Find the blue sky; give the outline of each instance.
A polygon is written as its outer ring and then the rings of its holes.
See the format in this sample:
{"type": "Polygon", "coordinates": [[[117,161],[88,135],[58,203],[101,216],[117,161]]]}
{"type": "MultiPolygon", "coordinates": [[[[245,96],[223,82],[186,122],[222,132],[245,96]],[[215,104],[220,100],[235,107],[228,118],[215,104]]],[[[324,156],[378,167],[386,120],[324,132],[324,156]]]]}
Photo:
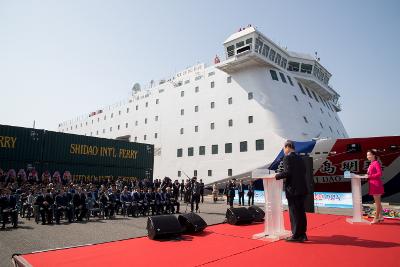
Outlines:
{"type": "Polygon", "coordinates": [[[331,84],[341,96],[342,110],[339,114],[350,137],[393,135],[400,135],[400,118],[398,108],[400,96],[397,68],[400,62],[400,28],[400,1],[281,1],[124,1],[120,0],[104,1],[61,0],[57,1],[0,1],[0,123],[28,127],[36,120],[36,127],[56,130],[58,123],[95,110],[126,98],[135,82],[146,84],[152,79],[156,80],[167,77],[177,71],[200,62],[210,64],[215,54],[223,55],[223,41],[240,27],[250,23],[281,46],[287,46],[289,50],[312,54],[317,50],[323,65],[332,73],[331,84]]]}

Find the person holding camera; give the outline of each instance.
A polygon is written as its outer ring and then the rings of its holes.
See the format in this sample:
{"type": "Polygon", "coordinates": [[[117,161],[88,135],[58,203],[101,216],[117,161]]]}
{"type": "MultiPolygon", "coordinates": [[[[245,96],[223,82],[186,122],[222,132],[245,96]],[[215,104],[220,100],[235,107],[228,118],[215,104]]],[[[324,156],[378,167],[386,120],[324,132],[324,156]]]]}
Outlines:
{"type": "Polygon", "coordinates": [[[200,195],[200,183],[197,182],[197,178],[195,177],[193,177],[191,181],[191,212],[195,211],[194,210],[194,203],[196,203],[196,211],[197,213],[199,209],[200,195]]]}

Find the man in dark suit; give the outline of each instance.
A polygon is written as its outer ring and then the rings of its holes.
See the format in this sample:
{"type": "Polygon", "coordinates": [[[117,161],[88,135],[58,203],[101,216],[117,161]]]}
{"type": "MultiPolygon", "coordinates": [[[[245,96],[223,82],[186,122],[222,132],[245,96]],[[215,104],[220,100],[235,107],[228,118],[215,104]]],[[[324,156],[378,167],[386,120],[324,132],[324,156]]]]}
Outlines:
{"type": "Polygon", "coordinates": [[[275,175],[276,180],[285,179],[285,192],[288,202],[290,219],[292,232],[292,236],[286,239],[286,241],[293,242],[303,242],[308,240],[306,235],[307,221],[304,204],[307,193],[306,172],[306,167],[301,157],[295,153],[295,147],[293,141],[289,140],[285,142],[284,151],[285,156],[283,160],[284,171],[275,175]]]}

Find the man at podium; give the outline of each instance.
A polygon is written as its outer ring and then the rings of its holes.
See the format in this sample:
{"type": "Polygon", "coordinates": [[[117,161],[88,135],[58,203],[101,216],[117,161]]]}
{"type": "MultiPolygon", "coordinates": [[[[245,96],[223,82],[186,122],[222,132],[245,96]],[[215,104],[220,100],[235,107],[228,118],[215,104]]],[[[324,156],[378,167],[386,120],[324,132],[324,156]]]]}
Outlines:
{"type": "Polygon", "coordinates": [[[292,235],[292,236],[286,239],[286,241],[293,242],[301,242],[308,241],[306,233],[307,225],[307,221],[304,204],[307,193],[306,172],[306,167],[301,157],[295,153],[295,146],[293,141],[289,140],[285,142],[284,147],[283,172],[276,174],[275,178],[278,180],[285,179],[285,192],[288,203],[292,235]]]}

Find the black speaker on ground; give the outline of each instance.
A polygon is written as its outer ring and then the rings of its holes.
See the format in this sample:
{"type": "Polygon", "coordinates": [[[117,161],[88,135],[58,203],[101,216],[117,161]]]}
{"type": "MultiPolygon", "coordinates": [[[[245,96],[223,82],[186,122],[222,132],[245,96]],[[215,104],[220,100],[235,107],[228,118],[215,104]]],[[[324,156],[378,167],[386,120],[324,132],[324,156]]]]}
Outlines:
{"type": "Polygon", "coordinates": [[[265,213],[260,207],[253,205],[254,206],[250,206],[248,209],[251,213],[253,217],[255,222],[260,222],[264,220],[265,214],[265,213]]]}
{"type": "Polygon", "coordinates": [[[148,237],[151,239],[159,239],[170,238],[175,237],[181,234],[182,230],[181,231],[181,226],[177,218],[173,215],[162,215],[158,216],[149,216],[147,222],[148,237]]]}
{"type": "Polygon", "coordinates": [[[239,207],[241,208],[228,208],[226,212],[227,223],[235,225],[242,224],[247,224],[252,223],[254,219],[252,214],[248,209],[244,207],[239,207]]]}
{"type": "Polygon", "coordinates": [[[305,211],[308,212],[315,212],[314,203],[314,189],[313,170],[313,158],[308,156],[302,156],[303,162],[305,163],[306,171],[306,177],[308,194],[305,199],[305,211]]]}
{"type": "Polygon", "coordinates": [[[183,229],[183,231],[190,233],[195,233],[203,231],[207,226],[207,224],[202,217],[195,213],[185,213],[187,214],[182,214],[178,216],[178,220],[183,229]]]}

